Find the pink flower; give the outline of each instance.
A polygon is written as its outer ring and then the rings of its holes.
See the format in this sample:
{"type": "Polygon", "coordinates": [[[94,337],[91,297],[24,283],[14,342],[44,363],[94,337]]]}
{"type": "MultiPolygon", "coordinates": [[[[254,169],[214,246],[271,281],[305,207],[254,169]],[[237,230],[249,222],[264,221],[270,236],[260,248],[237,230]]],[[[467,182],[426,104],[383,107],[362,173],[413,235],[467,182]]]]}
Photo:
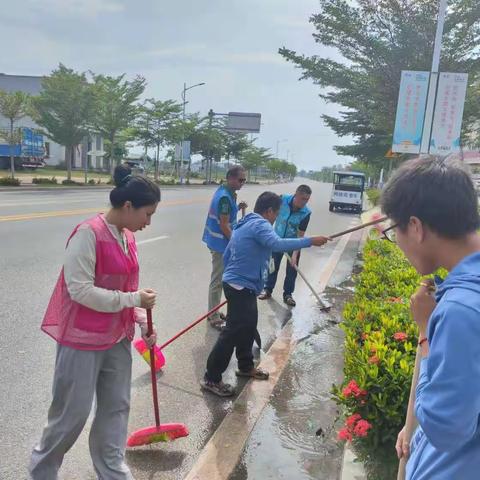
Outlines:
{"type": "Polygon", "coordinates": [[[368,431],[372,428],[372,425],[366,420],[362,419],[357,422],[357,423],[354,428],[353,432],[356,436],[361,437],[365,437],[368,435],[368,431]]]}
{"type": "Polygon", "coordinates": [[[402,332],[396,332],[393,336],[393,338],[397,341],[403,342],[407,340],[408,336],[406,333],[402,332]]]}
{"type": "Polygon", "coordinates": [[[376,355],[372,355],[374,356],[371,356],[368,360],[369,363],[372,364],[378,364],[380,361],[379,357],[376,355]]]}
{"type": "Polygon", "coordinates": [[[342,428],[338,433],[338,439],[340,440],[347,441],[351,441],[353,437],[351,432],[346,428],[342,428]]]}
{"type": "Polygon", "coordinates": [[[346,428],[352,429],[355,425],[358,420],[361,420],[361,415],[357,413],[356,413],[347,418],[345,424],[348,427],[346,428]]]}

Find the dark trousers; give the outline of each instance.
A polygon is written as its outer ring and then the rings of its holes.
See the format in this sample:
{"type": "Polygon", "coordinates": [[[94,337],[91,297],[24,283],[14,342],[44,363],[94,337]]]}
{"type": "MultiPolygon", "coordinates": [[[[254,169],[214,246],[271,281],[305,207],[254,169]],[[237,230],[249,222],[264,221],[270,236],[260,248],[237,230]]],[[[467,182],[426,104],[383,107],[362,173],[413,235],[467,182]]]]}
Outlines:
{"type": "MultiPolygon", "coordinates": [[[[292,267],[289,261],[287,259],[286,274],[283,287],[283,297],[289,296],[293,294],[295,288],[295,284],[297,273],[296,269],[292,267]]],[[[274,252],[272,255],[274,262],[275,266],[275,270],[269,274],[267,280],[265,284],[264,289],[269,291],[271,293],[275,286],[282,259],[285,254],[282,252],[274,252]]],[[[297,264],[299,263],[300,257],[300,253],[299,251],[297,264]]],[[[293,252],[288,252],[289,255],[292,256],[293,252]]]]}
{"type": "Polygon", "coordinates": [[[227,313],[226,326],[221,332],[216,343],[211,352],[207,361],[207,370],[205,376],[206,379],[213,382],[220,382],[223,374],[228,366],[235,348],[239,371],[250,371],[254,366],[252,350],[258,319],[257,302],[256,293],[252,290],[247,289],[237,290],[223,282],[223,287],[226,298],[228,302],[227,307],[227,313]]]}

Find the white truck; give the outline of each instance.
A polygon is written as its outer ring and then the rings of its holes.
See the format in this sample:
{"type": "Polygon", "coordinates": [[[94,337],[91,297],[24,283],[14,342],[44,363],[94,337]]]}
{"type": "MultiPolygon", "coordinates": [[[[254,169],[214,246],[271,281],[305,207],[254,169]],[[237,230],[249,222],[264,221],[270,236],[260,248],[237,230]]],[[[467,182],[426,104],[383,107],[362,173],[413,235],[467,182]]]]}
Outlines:
{"type": "Polygon", "coordinates": [[[365,187],[365,176],[363,173],[350,171],[336,171],[332,173],[334,175],[332,191],[329,204],[329,211],[332,212],[337,209],[344,210],[351,210],[357,213],[361,213],[363,210],[363,195],[365,187]]]}

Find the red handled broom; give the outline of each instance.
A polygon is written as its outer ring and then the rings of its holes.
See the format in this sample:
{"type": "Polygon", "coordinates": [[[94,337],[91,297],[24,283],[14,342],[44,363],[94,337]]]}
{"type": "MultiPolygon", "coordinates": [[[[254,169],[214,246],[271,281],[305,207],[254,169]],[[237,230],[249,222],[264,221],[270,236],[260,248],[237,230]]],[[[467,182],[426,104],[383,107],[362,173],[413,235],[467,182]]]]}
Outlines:
{"type": "MultiPolygon", "coordinates": [[[[157,383],[155,365],[155,361],[154,346],[149,349],[150,355],[151,379],[153,400],[155,419],[155,426],[144,428],[136,431],[131,434],[127,441],[127,446],[132,447],[146,445],[159,442],[165,442],[172,441],[178,438],[188,436],[189,432],[185,425],[181,423],[176,423],[160,424],[159,408],[158,404],[157,383]]],[[[152,335],[153,331],[152,312],[148,308],[147,313],[148,336],[152,335]]]]}

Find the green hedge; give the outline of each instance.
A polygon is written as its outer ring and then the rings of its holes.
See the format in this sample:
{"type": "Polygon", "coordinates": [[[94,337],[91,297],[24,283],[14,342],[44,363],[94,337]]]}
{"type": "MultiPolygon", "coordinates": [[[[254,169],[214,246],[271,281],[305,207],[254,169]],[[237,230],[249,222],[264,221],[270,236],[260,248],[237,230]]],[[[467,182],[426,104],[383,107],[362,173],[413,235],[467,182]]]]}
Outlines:
{"type": "Polygon", "coordinates": [[[32,183],[35,184],[58,184],[56,177],[47,178],[45,177],[35,177],[32,179],[32,183]]]}
{"type": "Polygon", "coordinates": [[[20,186],[21,183],[19,179],[15,178],[7,177],[0,177],[0,186],[20,186]]]}
{"type": "Polygon", "coordinates": [[[368,241],[365,247],[363,269],[357,278],[354,299],[345,306],[343,328],[346,334],[345,345],[344,383],[333,387],[333,395],[346,418],[345,425],[339,432],[339,440],[352,441],[354,449],[366,468],[369,479],[388,480],[396,478],[397,463],[394,447],[397,435],[404,423],[416,353],[417,329],[410,315],[409,300],[419,283],[420,277],[407,261],[398,247],[391,243],[378,239],[368,241]]]}
{"type": "Polygon", "coordinates": [[[82,186],[86,185],[82,182],[78,182],[73,180],[71,180],[66,179],[62,181],[62,185],[73,186],[82,186]]]}

